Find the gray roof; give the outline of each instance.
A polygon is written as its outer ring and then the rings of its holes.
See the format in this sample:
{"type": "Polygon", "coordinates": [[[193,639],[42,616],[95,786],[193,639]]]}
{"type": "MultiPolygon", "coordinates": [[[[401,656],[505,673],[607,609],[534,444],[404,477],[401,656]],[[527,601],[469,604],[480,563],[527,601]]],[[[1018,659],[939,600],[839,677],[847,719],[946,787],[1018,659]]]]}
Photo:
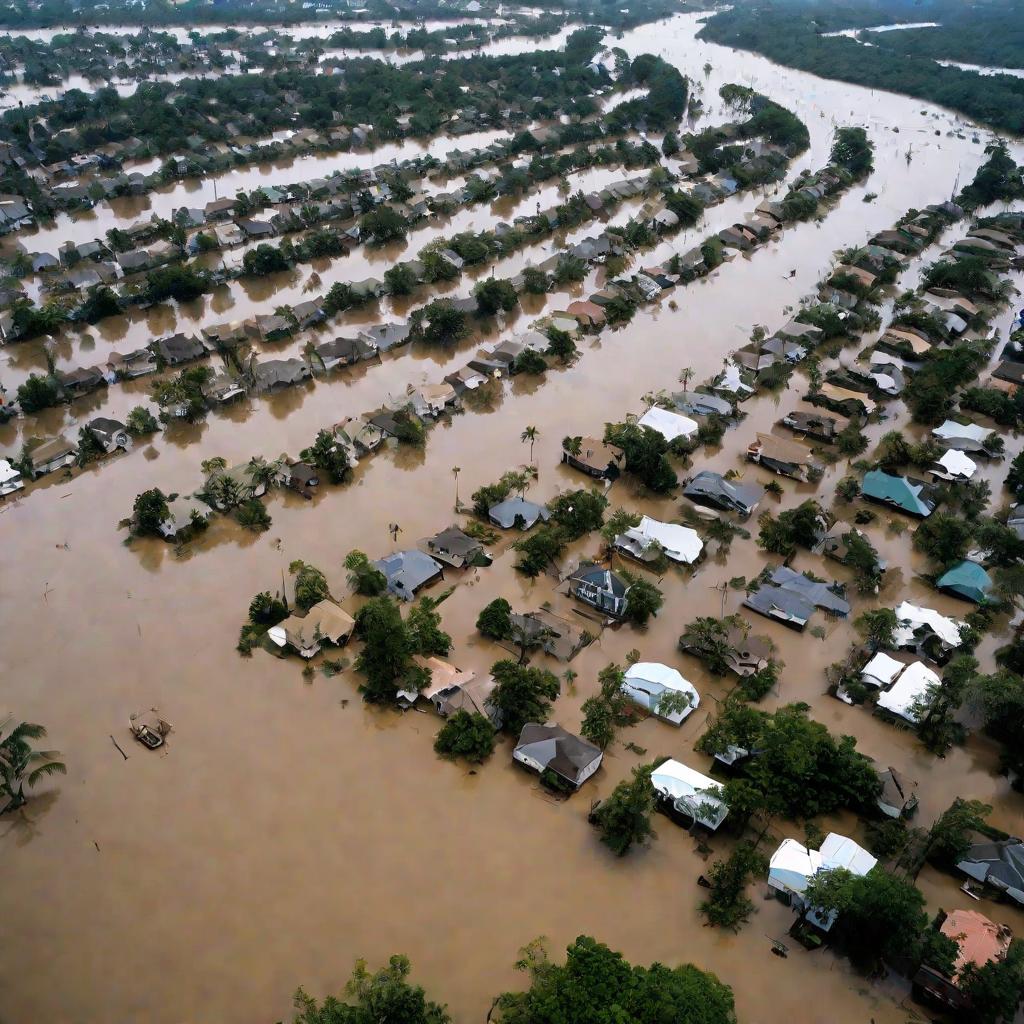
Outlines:
{"type": "Polygon", "coordinates": [[[580,568],[570,575],[569,580],[588,583],[607,593],[611,594],[618,598],[624,598],[629,588],[621,578],[609,570],[597,565],[588,565],[580,568]]]}
{"type": "Polygon", "coordinates": [[[442,573],[442,565],[426,554],[413,548],[386,556],[372,564],[383,573],[388,581],[388,588],[407,599],[412,597],[415,591],[442,573]]]}
{"type": "Polygon", "coordinates": [[[961,870],[973,878],[987,883],[1003,891],[1019,904],[1024,905],[1024,842],[1017,838],[1011,838],[998,842],[986,842],[973,845],[957,866],[961,870]]]}
{"type": "Polygon", "coordinates": [[[806,624],[815,609],[813,604],[800,595],[776,586],[765,584],[746,598],[742,604],[763,615],[802,627],[806,624]]]}
{"type": "Polygon", "coordinates": [[[551,515],[544,506],[528,501],[521,497],[511,497],[489,508],[489,517],[496,525],[507,529],[516,526],[517,517],[523,520],[523,529],[529,529],[539,520],[547,521],[551,515]]]}
{"type": "Polygon", "coordinates": [[[764,489],[757,485],[749,485],[737,484],[727,480],[719,474],[712,471],[701,471],[692,478],[683,490],[684,497],[692,498],[708,498],[718,501],[731,508],[742,509],[751,509],[760,501],[764,494],[764,489]]]}
{"type": "Polygon", "coordinates": [[[583,771],[603,756],[600,749],[594,745],[567,731],[557,724],[542,724],[528,723],[523,728],[515,750],[522,752],[557,774],[576,784],[583,771]]]}
{"type": "Polygon", "coordinates": [[[849,614],[850,604],[831,590],[826,583],[815,581],[785,566],[779,566],[771,575],[772,584],[802,597],[816,607],[844,616],[849,614]]]}

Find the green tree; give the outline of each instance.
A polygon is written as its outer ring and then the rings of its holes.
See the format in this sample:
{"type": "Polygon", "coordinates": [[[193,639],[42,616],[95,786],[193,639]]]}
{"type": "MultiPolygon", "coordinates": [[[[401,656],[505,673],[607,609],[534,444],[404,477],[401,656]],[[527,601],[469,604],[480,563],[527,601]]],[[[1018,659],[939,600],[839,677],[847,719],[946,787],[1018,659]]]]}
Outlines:
{"type": "Polygon", "coordinates": [[[32,742],[46,737],[46,727],[35,723],[21,722],[10,728],[12,719],[9,719],[0,726],[0,796],[7,800],[0,809],[0,814],[19,809],[28,801],[24,788],[32,788],[44,778],[53,775],[66,775],[66,765],[58,759],[59,751],[34,749],[32,742]]]}
{"type": "Polygon", "coordinates": [[[746,896],[746,887],[750,876],[762,876],[768,869],[767,859],[751,843],[744,842],[737,844],[727,859],[716,861],[708,871],[710,886],[708,898],[700,904],[700,910],[712,925],[736,930],[748,919],[754,908],[752,901],[746,896]]]}
{"type": "Polygon", "coordinates": [[[327,429],[321,429],[317,434],[313,444],[300,452],[300,458],[328,476],[332,483],[339,484],[345,482],[351,472],[350,463],[344,449],[327,429]]]}
{"type": "Polygon", "coordinates": [[[23,413],[30,415],[46,408],[54,407],[60,403],[60,389],[55,379],[51,376],[43,376],[31,374],[17,389],[17,399],[23,413]]]}
{"type": "Polygon", "coordinates": [[[876,651],[882,648],[892,648],[895,644],[895,633],[898,623],[895,613],[892,609],[880,608],[864,612],[855,621],[855,625],[864,637],[872,651],[876,651]]]}
{"type": "Polygon", "coordinates": [[[521,442],[530,444],[529,455],[530,462],[532,466],[533,458],[534,444],[539,435],[538,429],[534,426],[528,425],[522,432],[520,436],[521,442]]]}
{"type": "Polygon", "coordinates": [[[144,436],[156,432],[159,428],[159,424],[151,412],[145,406],[136,406],[131,410],[126,418],[126,428],[129,434],[135,437],[144,436]]]}
{"type": "Polygon", "coordinates": [[[356,618],[356,631],[364,646],[356,661],[356,668],[367,678],[362,688],[366,701],[377,703],[394,702],[399,689],[420,689],[427,680],[416,671],[411,659],[415,649],[412,639],[402,619],[397,604],[387,596],[377,596],[369,599],[358,612],[356,618]]]}
{"type": "Polygon", "coordinates": [[[963,728],[955,720],[954,716],[961,706],[977,676],[978,662],[969,655],[961,654],[953,658],[945,667],[939,682],[928,687],[924,695],[913,702],[910,712],[917,721],[917,732],[925,746],[934,753],[943,754],[956,742],[962,738],[963,728]]]}
{"type": "Polygon", "coordinates": [[[555,327],[549,327],[547,331],[549,342],[547,353],[557,358],[563,365],[572,361],[578,354],[578,349],[571,335],[567,332],[555,327]]]}
{"type": "Polygon", "coordinates": [[[965,964],[957,983],[969,1002],[963,1013],[965,1024],[999,1024],[1013,1020],[1024,997],[1024,945],[1017,941],[1012,943],[1006,957],[1000,961],[992,960],[980,966],[972,962],[965,964]]]}
{"type": "Polygon", "coordinates": [[[590,815],[590,821],[600,833],[601,841],[618,856],[623,856],[634,845],[641,845],[654,835],[651,819],[655,803],[655,793],[651,782],[652,766],[639,766],[632,770],[632,779],[620,782],[610,796],[599,805],[590,815]]]}
{"type": "Polygon", "coordinates": [[[536,578],[557,562],[565,546],[567,536],[558,526],[546,525],[533,531],[526,537],[516,541],[513,546],[520,556],[515,565],[516,569],[531,578],[536,578]]]}
{"type": "Polygon", "coordinates": [[[534,267],[526,267],[523,272],[523,283],[524,291],[528,294],[544,294],[548,291],[549,285],[549,280],[547,274],[540,270],[534,267]]]}
{"type": "Polygon", "coordinates": [[[405,237],[407,226],[405,219],[393,209],[387,206],[381,206],[363,215],[360,222],[360,237],[375,245],[381,245],[405,237]]]}
{"type": "Polygon", "coordinates": [[[364,552],[354,549],[347,554],[343,563],[348,572],[348,582],[356,593],[366,596],[376,596],[382,594],[387,588],[387,577],[372,564],[364,552]]]}
{"type": "Polygon", "coordinates": [[[329,995],[321,1006],[300,987],[295,996],[296,1015],[293,1024],[451,1024],[451,1019],[444,1006],[428,1000],[422,987],[411,985],[407,980],[411,970],[410,962],[405,956],[393,955],[387,966],[372,974],[367,969],[365,961],[358,960],[351,979],[346,985],[344,1001],[329,995]]]}
{"type": "Polygon", "coordinates": [[[924,931],[928,924],[924,896],[906,879],[896,877],[877,867],[864,876],[857,876],[842,868],[820,871],[809,879],[804,895],[806,903],[821,912],[837,912],[835,932],[852,959],[861,969],[874,971],[884,959],[903,958],[917,959],[924,931]]]}
{"type": "Polygon", "coordinates": [[[508,734],[517,737],[526,723],[544,723],[549,715],[552,701],[556,699],[560,690],[558,678],[548,670],[521,665],[506,659],[493,664],[491,674],[497,684],[491,696],[491,703],[501,714],[501,729],[508,734]]]}
{"type": "Polygon", "coordinates": [[[957,798],[934,823],[929,831],[926,849],[928,859],[947,869],[952,869],[964,856],[974,841],[974,834],[984,828],[992,807],[979,801],[957,798]]]}
{"type": "Polygon", "coordinates": [[[399,263],[384,272],[384,280],[390,294],[396,296],[409,295],[417,283],[416,277],[406,264],[399,263]]]}
{"type": "Polygon", "coordinates": [[[446,346],[454,345],[468,335],[470,329],[466,314],[445,299],[436,299],[423,309],[424,326],[423,339],[427,344],[446,346]]]}
{"type": "Polygon", "coordinates": [[[476,621],[476,628],[481,634],[495,640],[502,640],[507,639],[512,636],[511,605],[505,598],[496,598],[482,609],[476,621]]]}
{"type": "Polygon", "coordinates": [[[765,511],[758,519],[760,530],[758,543],[766,551],[787,556],[792,555],[799,546],[809,550],[816,544],[824,529],[825,521],[823,510],[815,501],[809,499],[794,509],[783,511],[776,517],[765,511]]]}
{"type": "Polygon", "coordinates": [[[450,716],[437,734],[434,745],[435,752],[447,758],[453,759],[462,758],[472,764],[482,763],[493,753],[496,732],[491,722],[483,715],[477,712],[471,713],[461,709],[450,716]]]}
{"type": "Polygon", "coordinates": [[[245,528],[257,532],[268,530],[272,524],[272,519],[265,505],[259,498],[249,497],[240,502],[236,508],[234,513],[236,521],[245,528]]]}
{"type": "Polygon", "coordinates": [[[139,494],[134,501],[133,507],[132,528],[134,533],[141,536],[161,536],[160,527],[169,517],[169,510],[166,496],[159,488],[153,488],[139,494]]]}
{"type": "Polygon", "coordinates": [[[294,598],[296,606],[303,611],[307,611],[316,604],[330,597],[329,589],[324,573],[316,567],[301,560],[294,560],[289,564],[288,571],[294,578],[294,598]]]}
{"type": "Polygon", "coordinates": [[[662,591],[653,583],[642,575],[622,570],[621,575],[628,587],[625,619],[640,626],[646,626],[651,616],[656,616],[664,602],[662,591]]]}
{"type": "Polygon", "coordinates": [[[251,623],[269,628],[288,618],[288,608],[285,602],[268,591],[256,594],[249,605],[248,616],[251,623]]]}
{"type": "Polygon", "coordinates": [[[500,312],[508,312],[515,308],[519,303],[518,295],[511,281],[503,279],[488,278],[476,284],[473,290],[473,294],[476,299],[478,313],[482,316],[492,316],[500,312]]]}
{"type": "Polygon", "coordinates": [[[440,628],[441,618],[436,610],[437,602],[429,597],[423,597],[410,609],[406,624],[415,652],[424,656],[436,656],[443,657],[449,654],[451,646],[451,637],[440,628]]]}
{"type": "Polygon", "coordinates": [[[659,1022],[684,1022],[688,1024],[736,1024],[732,991],[712,974],[687,964],[672,969],[656,962],[650,967],[633,966],[618,953],[588,936],[580,936],[568,948],[565,964],[552,963],[540,939],[525,948],[517,967],[529,974],[530,987],[526,992],[501,994],[496,1002],[498,1024],[655,1024],[659,1022]]]}
{"type": "Polygon", "coordinates": [[[564,531],[569,541],[576,540],[601,527],[604,520],[604,511],[608,503],[607,499],[597,491],[581,489],[562,493],[548,503],[552,521],[564,531]]]}
{"type": "Polygon", "coordinates": [[[634,475],[647,487],[656,493],[666,493],[678,485],[678,478],[667,458],[669,447],[666,437],[649,427],[641,427],[634,423],[605,424],[604,442],[623,448],[626,470],[634,475]]]}

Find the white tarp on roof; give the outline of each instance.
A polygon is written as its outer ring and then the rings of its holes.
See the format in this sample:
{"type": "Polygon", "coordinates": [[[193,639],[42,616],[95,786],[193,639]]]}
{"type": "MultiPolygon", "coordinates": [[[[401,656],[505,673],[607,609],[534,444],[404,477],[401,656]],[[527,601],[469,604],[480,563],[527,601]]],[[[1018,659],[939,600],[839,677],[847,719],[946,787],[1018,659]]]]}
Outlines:
{"type": "Polygon", "coordinates": [[[824,862],[823,866],[829,869],[841,867],[858,876],[866,875],[878,863],[877,859],[851,839],[836,833],[828,833],[819,850],[824,862]]]}
{"type": "Polygon", "coordinates": [[[653,771],[651,778],[653,788],[666,797],[700,823],[713,830],[718,828],[728,813],[728,807],[715,794],[721,793],[723,787],[717,782],[677,761],[669,759],[653,771]]]}
{"type": "Polygon", "coordinates": [[[904,663],[898,661],[883,652],[877,652],[864,667],[861,672],[861,679],[865,684],[880,687],[888,686],[905,667],[904,663]]]}
{"type": "Polygon", "coordinates": [[[926,625],[947,644],[951,647],[959,647],[962,641],[960,633],[961,623],[956,620],[942,615],[935,610],[912,605],[908,602],[903,602],[894,609],[898,624],[894,634],[897,646],[913,645],[915,641],[914,633],[916,629],[926,625]]]}
{"type": "Polygon", "coordinates": [[[670,442],[679,437],[689,437],[697,432],[698,428],[697,422],[690,418],[653,405],[637,422],[642,427],[649,427],[662,435],[670,442]]]}
{"type": "Polygon", "coordinates": [[[916,701],[925,696],[931,686],[938,685],[940,681],[936,673],[920,662],[915,662],[908,666],[891,689],[880,694],[877,703],[881,707],[913,724],[918,721],[911,710],[916,701]]]}
{"type": "Polygon", "coordinates": [[[982,442],[987,438],[990,432],[978,424],[960,424],[955,421],[947,419],[944,423],[933,429],[932,434],[941,439],[967,439],[982,442]]]}
{"type": "Polygon", "coordinates": [[[645,550],[652,541],[656,541],[664,551],[666,556],[674,561],[691,564],[698,558],[703,548],[703,543],[696,531],[688,527],[670,523],[664,523],[644,515],[639,525],[626,531],[625,537],[636,543],[639,551],[645,550]]]}
{"type": "Polygon", "coordinates": [[[678,725],[699,706],[700,698],[697,689],[675,669],[660,663],[640,663],[633,664],[626,672],[620,689],[636,703],[672,724],[678,725]],[[666,713],[659,712],[659,702],[664,694],[674,692],[686,694],[690,701],[689,707],[679,711],[674,710],[666,713]]]}
{"type": "Polygon", "coordinates": [[[773,888],[795,894],[801,894],[806,888],[807,882],[822,866],[824,860],[818,851],[808,849],[794,839],[786,838],[770,859],[768,885],[773,888]]]}

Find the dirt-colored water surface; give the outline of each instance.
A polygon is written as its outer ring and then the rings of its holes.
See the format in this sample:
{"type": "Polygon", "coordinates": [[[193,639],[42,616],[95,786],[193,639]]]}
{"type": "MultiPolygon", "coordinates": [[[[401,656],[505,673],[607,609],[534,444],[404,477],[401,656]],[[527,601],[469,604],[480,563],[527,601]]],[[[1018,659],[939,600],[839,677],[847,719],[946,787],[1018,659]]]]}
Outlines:
{"type": "MultiPolygon", "coordinates": [[[[601,666],[631,650],[678,667],[702,693],[702,706],[678,731],[652,718],[622,737],[648,750],[644,758],[615,743],[598,775],[572,801],[555,802],[511,762],[508,742],[475,774],[434,757],[435,717],[370,710],[359,701],[353,672],[304,681],[298,659],[240,658],[233,646],[252,594],[279,586],[290,559],[301,558],[323,567],[337,596],[347,595],[341,559],[356,546],[376,557],[393,547],[386,524],[398,521],[406,546],[454,521],[455,465],[461,496],[529,459],[519,433],[537,426],[535,500],[585,482],[558,463],[562,436],[600,432],[604,422],[641,409],[644,392],[673,387],[683,366],[703,380],[758,322],[776,328],[823,274],[835,249],[865,240],[911,207],[947,199],[984,159],[983,142],[949,136],[954,116],[903,98],[821,80],[695,40],[696,20],[682,17],[629,32],[619,43],[631,53],[659,52],[700,83],[712,108],[722,83],[745,81],[795,111],[810,127],[812,144],[795,169],[824,165],[834,124],[863,124],[876,144],[875,175],[845,196],[823,223],[796,226],[749,259],[740,257],[623,329],[587,343],[576,366],[551,372],[544,384],[516,379],[489,411],[469,413],[431,431],[425,453],[402,450],[377,457],[343,490],[324,489],[311,504],[289,494],[271,498],[272,529],[257,537],[217,520],[200,542],[182,552],[158,543],[123,544],[115,526],[142,489],[189,490],[198,485],[200,459],[295,452],[322,426],[371,408],[464,355],[405,356],[238,408],[66,482],[55,480],[0,511],[0,710],[46,724],[70,774],[45,786],[22,813],[0,820],[0,914],[6,939],[0,963],[0,1019],[12,1022],[248,1022],[286,1019],[298,983],[319,995],[340,988],[358,956],[376,964],[395,951],[411,956],[415,977],[463,1023],[483,1021],[494,994],[519,982],[511,966],[521,945],[543,934],[558,948],[582,933],[594,934],[636,961],[692,962],[714,971],[735,990],[739,1018],[748,1024],[897,1024],[922,1013],[899,981],[866,982],[829,951],[772,957],[769,938],[785,935],[793,914],[752,884],[757,913],[738,935],[702,927],[696,878],[708,864],[696,840],[661,817],[655,843],[619,861],[602,848],[585,820],[589,806],[643,760],[669,754],[705,771],[709,760],[691,749],[728,685],[675,651],[682,625],[696,615],[736,610],[740,596],[719,586],[734,576],[754,577],[765,562],[752,541],[736,541],[728,558],[710,559],[693,576],[671,570],[662,582],[667,604],[646,632],[611,628],[572,663],[578,677],[557,701],[553,718],[573,730],[601,666]],[[129,740],[127,714],[157,704],[175,727],[165,750],[151,754],[129,740]]],[[[755,630],[776,640],[786,667],[766,707],[800,699],[832,730],[855,735],[862,750],[920,782],[919,824],[928,825],[957,794],[993,803],[993,823],[1019,835],[1024,828],[1024,801],[997,772],[996,748],[977,734],[939,761],[907,733],[825,695],[824,666],[842,655],[854,634],[848,622],[828,622],[825,640],[758,619],[755,630]]],[[[483,670],[504,653],[474,633],[476,613],[498,594],[522,610],[546,602],[573,615],[554,579],[523,580],[504,537],[492,567],[463,577],[441,609],[458,666],[483,670]]],[[[890,532],[881,516],[869,532],[892,567],[878,604],[910,599],[961,617],[967,609],[915,578],[909,535],[890,532]]],[[[720,451],[698,454],[697,465],[761,476],[739,456],[754,431],[770,428],[803,384],[799,374],[784,397],[756,397],[720,451]]],[[[299,296],[304,285],[291,280],[236,286],[177,317],[220,322],[299,296]]],[[[175,325],[173,312],[158,325],[146,317],[68,341],[68,365],[83,365],[113,341],[138,343],[175,325]]],[[[35,419],[36,427],[69,433],[100,408],[122,415],[145,389],[135,384],[35,419]]],[[[977,908],[954,879],[925,870],[919,879],[932,909],[977,908]]],[[[643,500],[624,480],[611,487],[610,501],[667,519],[680,517],[679,499],[643,500]]],[[[839,463],[814,491],[787,484],[779,508],[816,493],[827,503],[846,466],[839,463]]],[[[985,901],[980,909],[1024,935],[1024,915],[985,901]]],[[[803,555],[796,564],[832,578],[843,569],[803,555]]],[[[373,274],[359,254],[336,279],[373,274]]],[[[15,451],[19,427],[0,428],[0,449],[15,451]]],[[[819,823],[864,838],[854,818],[819,823]]],[[[757,203],[749,195],[730,208],[732,220],[757,203]]],[[[569,557],[596,551],[597,538],[581,542],[569,557]]],[[[779,823],[775,835],[803,836],[801,827],[779,823]]],[[[986,666],[997,641],[989,637],[980,652],[986,666]]],[[[525,328],[531,316],[522,312],[508,330],[525,328]]],[[[713,856],[728,851],[727,840],[713,839],[713,856]]],[[[478,211],[463,226],[487,222],[490,214],[478,211]]],[[[997,485],[1004,467],[985,471],[997,485]]]]}

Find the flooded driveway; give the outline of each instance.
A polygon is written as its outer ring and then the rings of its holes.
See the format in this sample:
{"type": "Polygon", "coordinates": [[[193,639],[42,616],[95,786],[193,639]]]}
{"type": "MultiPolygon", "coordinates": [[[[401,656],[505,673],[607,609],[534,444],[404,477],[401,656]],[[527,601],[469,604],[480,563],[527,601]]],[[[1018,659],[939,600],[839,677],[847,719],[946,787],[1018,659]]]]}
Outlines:
{"type": "MultiPolygon", "coordinates": [[[[823,223],[798,224],[751,258],[737,257],[702,283],[673,293],[679,307],[640,312],[629,327],[587,342],[578,364],[537,381],[515,379],[490,411],[463,415],[431,431],[425,452],[402,450],[378,456],[350,485],[307,502],[287,494],[270,500],[273,527],[257,537],[219,520],[191,550],[147,542],[124,546],[115,528],[139,490],[195,486],[200,458],[296,452],[321,426],[367,408],[416,379],[416,364],[401,358],[330,384],[254,402],[240,418],[214,417],[185,435],[165,434],[144,450],[0,508],[0,672],[3,710],[45,724],[70,773],[31,802],[22,816],[0,819],[5,872],[0,917],[18,930],[0,963],[4,1010],[12,1021],[145,1022],[283,1020],[297,984],[317,994],[340,989],[356,956],[377,964],[396,951],[411,956],[415,977],[463,1023],[483,1021],[495,993],[521,983],[511,966],[521,945],[542,934],[558,949],[581,933],[594,934],[636,962],[692,960],[734,987],[739,1018],[749,1024],[903,1024],[909,992],[894,981],[868,984],[829,952],[771,956],[769,937],[782,937],[793,919],[758,880],[751,887],[758,913],[738,936],[702,927],[696,878],[708,865],[708,850],[662,817],[653,846],[617,861],[603,849],[585,820],[589,806],[640,762],[671,755],[704,771],[708,760],[691,749],[728,685],[675,651],[681,627],[696,615],[736,611],[740,597],[722,585],[736,576],[754,577],[766,561],[751,541],[735,541],[729,556],[663,579],[666,605],[648,630],[608,629],[571,664],[579,676],[556,702],[553,720],[574,731],[600,668],[631,650],[677,667],[702,693],[702,707],[678,731],[651,718],[621,737],[647,751],[641,756],[616,743],[595,779],[569,802],[554,802],[511,762],[508,742],[475,774],[437,759],[430,747],[439,722],[432,716],[375,711],[360,703],[353,672],[306,681],[296,660],[237,656],[234,643],[252,594],[278,588],[292,558],[320,565],[337,596],[346,594],[342,558],[353,547],[377,556],[393,548],[386,524],[399,522],[404,547],[454,521],[454,465],[463,497],[529,458],[519,434],[536,425],[534,501],[585,483],[559,462],[561,439],[643,410],[643,393],[674,386],[683,366],[699,380],[715,372],[758,322],[775,329],[827,269],[835,249],[863,241],[913,206],[944,200],[973,175],[985,154],[952,115],[913,100],[820,80],[693,39],[693,17],[629,31],[620,43],[629,53],[658,52],[702,83],[710,108],[722,83],[746,82],[796,112],[811,129],[811,147],[793,170],[825,164],[834,125],[863,124],[876,144],[874,176],[848,193],[823,223]],[[175,726],[165,749],[153,754],[127,740],[128,713],[157,704],[175,726]]],[[[922,784],[918,823],[927,826],[957,793],[994,804],[993,824],[1020,835],[1024,804],[998,773],[995,745],[978,735],[937,761],[910,735],[825,695],[824,669],[854,638],[849,622],[830,622],[824,641],[759,619],[754,630],[775,640],[786,668],[764,707],[804,699],[815,718],[922,784]]],[[[503,653],[473,629],[480,608],[500,594],[521,611],[546,603],[571,616],[570,602],[549,580],[516,576],[505,537],[492,567],[466,575],[440,608],[457,666],[483,671],[503,653]]],[[[908,536],[888,533],[880,516],[870,534],[893,568],[879,604],[906,598],[960,616],[964,607],[917,580],[908,536]]],[[[697,466],[769,479],[739,457],[755,430],[768,428],[802,387],[798,374],[785,396],[754,398],[719,452],[698,453],[697,466]]],[[[641,498],[621,479],[609,500],[668,521],[681,514],[680,500],[641,498]]],[[[920,878],[933,910],[976,906],[950,879],[927,871],[920,878]]],[[[1024,935],[1024,914],[985,902],[981,910],[1024,935]]],[[[846,466],[830,468],[816,493],[827,503],[846,466]]],[[[797,565],[831,577],[845,570],[802,555],[797,565]]],[[[841,816],[820,824],[859,836],[860,825],[841,816]]],[[[787,484],[779,509],[813,493],[787,484]]],[[[212,299],[204,309],[208,320],[231,318],[212,299]]],[[[775,834],[803,838],[800,826],[778,822],[775,834]]],[[[595,536],[574,546],[571,556],[597,550],[595,536]]]]}

